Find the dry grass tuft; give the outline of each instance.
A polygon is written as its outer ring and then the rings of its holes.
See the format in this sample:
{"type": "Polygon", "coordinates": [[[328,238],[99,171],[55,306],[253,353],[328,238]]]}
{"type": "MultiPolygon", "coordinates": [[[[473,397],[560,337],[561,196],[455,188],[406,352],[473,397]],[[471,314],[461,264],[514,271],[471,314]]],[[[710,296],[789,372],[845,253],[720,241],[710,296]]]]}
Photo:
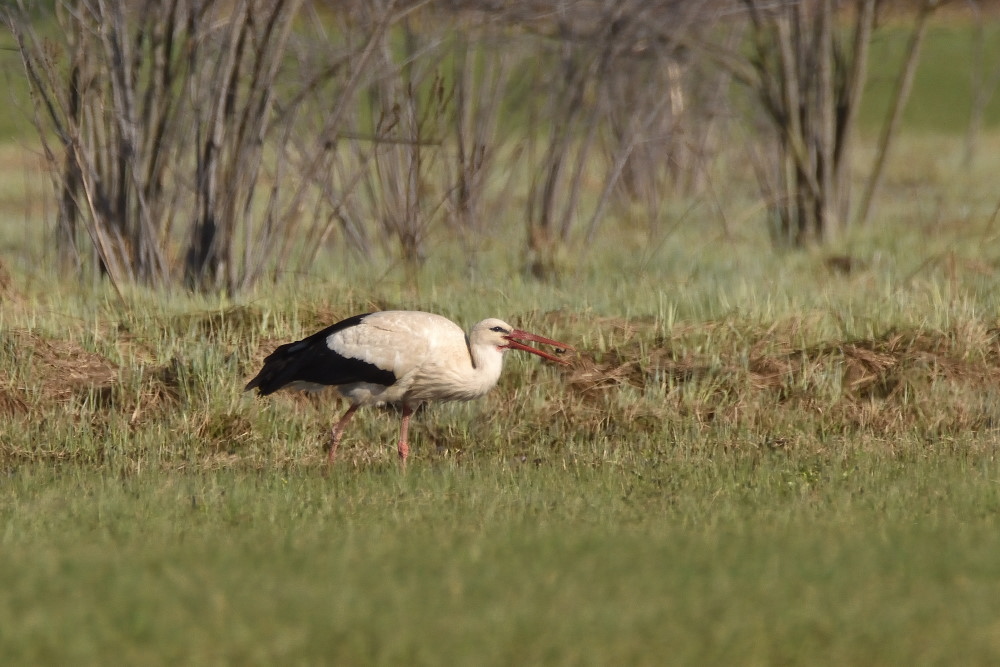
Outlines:
{"type": "Polygon", "coordinates": [[[23,396],[23,392],[14,387],[0,387],[0,416],[11,418],[12,417],[21,416],[28,412],[28,405],[23,396]]]}
{"type": "Polygon", "coordinates": [[[581,352],[572,361],[572,369],[566,379],[569,386],[587,396],[625,385],[641,386],[643,382],[643,373],[639,360],[625,357],[621,351],[616,350],[602,356],[602,360],[598,361],[593,353],[581,352]]]}
{"type": "Polygon", "coordinates": [[[14,297],[14,290],[10,273],[2,261],[0,261],[0,303],[14,297]]]}
{"type": "Polygon", "coordinates": [[[250,441],[253,429],[250,421],[246,416],[238,414],[217,414],[205,413],[201,418],[195,429],[196,434],[200,441],[207,443],[218,452],[229,455],[233,455],[250,441]]]}
{"type": "Polygon", "coordinates": [[[254,307],[241,305],[219,310],[179,315],[172,318],[167,324],[167,328],[174,331],[190,331],[201,335],[209,339],[215,339],[231,333],[246,334],[255,331],[260,325],[262,314],[260,310],[254,307]]]}
{"type": "Polygon", "coordinates": [[[11,365],[20,369],[18,381],[12,378],[0,384],[0,414],[13,417],[28,415],[30,406],[43,410],[74,401],[90,401],[99,412],[127,414],[130,422],[134,424],[176,403],[181,396],[181,369],[177,360],[152,369],[122,369],[119,365],[99,354],[88,351],[77,343],[69,340],[53,340],[25,330],[11,330],[4,333],[0,340],[11,365]]]}
{"type": "Polygon", "coordinates": [[[701,423],[721,423],[736,426],[774,426],[813,422],[825,432],[867,432],[885,436],[912,429],[929,434],[956,433],[1000,425],[1000,414],[993,408],[1000,380],[1000,329],[968,324],[946,331],[918,329],[890,331],[872,338],[803,345],[801,330],[795,325],[741,333],[732,340],[720,339],[721,324],[713,321],[702,328],[688,327],[647,343],[635,338],[605,352],[581,350],[564,376],[567,387],[581,399],[575,420],[577,424],[596,408],[613,420],[642,418],[641,409],[635,408],[630,416],[617,398],[623,388],[666,395],[660,412],[645,417],[662,419],[692,418],[701,423]],[[711,347],[698,344],[710,337],[716,341],[711,347]]]}
{"type": "Polygon", "coordinates": [[[51,340],[25,330],[10,330],[3,333],[2,342],[5,356],[12,357],[15,364],[23,367],[23,378],[21,390],[38,391],[43,402],[60,402],[113,384],[118,380],[119,370],[117,365],[98,354],[87,351],[75,342],[67,340],[51,340]]]}

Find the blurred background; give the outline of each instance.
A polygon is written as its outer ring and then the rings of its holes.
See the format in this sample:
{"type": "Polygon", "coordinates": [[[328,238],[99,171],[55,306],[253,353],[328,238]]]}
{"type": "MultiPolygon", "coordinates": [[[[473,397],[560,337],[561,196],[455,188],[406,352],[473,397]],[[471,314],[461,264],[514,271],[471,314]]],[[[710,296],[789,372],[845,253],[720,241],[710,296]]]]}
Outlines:
{"type": "Polygon", "coordinates": [[[990,272],[999,256],[989,250],[996,216],[1000,105],[1000,3],[983,1],[539,0],[512,3],[478,0],[117,2],[5,2],[1,65],[8,97],[1,114],[0,263],[19,273],[50,272],[88,281],[237,294],[263,281],[324,277],[333,265],[416,284],[430,271],[474,276],[514,271],[529,280],[557,283],[587,273],[637,273],[696,255],[711,263],[722,253],[751,258],[804,250],[814,264],[843,275],[894,255],[939,260],[943,250],[919,245],[943,233],[952,256],[965,243],[976,250],[960,261],[990,272]]]}

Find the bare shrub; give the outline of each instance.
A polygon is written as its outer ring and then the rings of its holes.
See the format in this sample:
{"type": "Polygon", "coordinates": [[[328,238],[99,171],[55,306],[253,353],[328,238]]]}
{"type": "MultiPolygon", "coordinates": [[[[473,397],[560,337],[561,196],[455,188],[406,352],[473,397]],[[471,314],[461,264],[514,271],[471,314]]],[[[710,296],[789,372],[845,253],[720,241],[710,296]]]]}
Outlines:
{"type": "Polygon", "coordinates": [[[915,75],[922,43],[929,23],[929,18],[941,4],[940,0],[921,0],[906,51],[906,56],[899,72],[889,111],[881,130],[874,164],[866,182],[857,217],[860,224],[865,224],[868,220],[876,192],[880,186],[885,164],[892,141],[898,131],[903,112],[909,97],[915,75]]]}
{"type": "Polygon", "coordinates": [[[533,87],[544,102],[528,135],[539,144],[528,157],[532,175],[527,207],[528,268],[535,277],[548,278],[559,274],[559,256],[577,229],[583,241],[590,242],[615,195],[627,205],[638,201],[651,222],[660,218],[664,195],[680,190],[700,187],[714,121],[718,116],[726,85],[725,71],[703,69],[711,63],[689,46],[699,42],[692,35],[710,28],[718,10],[715,3],[690,3],[672,0],[653,2],[605,2],[556,2],[548,24],[549,51],[533,87]]]}
{"type": "Polygon", "coordinates": [[[322,131],[307,143],[296,138],[294,121],[304,113],[305,91],[334,86],[345,108],[352,98],[372,50],[393,16],[391,1],[369,32],[305,80],[291,77],[301,88],[285,83],[296,62],[287,58],[291,29],[302,3],[297,0],[244,0],[233,4],[177,0],[172,2],[110,3],[99,0],[62,0],[55,3],[59,39],[46,39],[36,30],[23,3],[5,12],[4,20],[15,36],[36,103],[35,121],[59,196],[56,244],[64,263],[79,268],[93,264],[116,285],[134,281],[162,288],[181,278],[190,289],[236,291],[253,283],[275,257],[288,255],[294,228],[316,195],[304,186],[288,186],[301,172],[325,164],[327,147],[339,128],[343,107],[326,111],[322,131]]]}
{"type": "Polygon", "coordinates": [[[441,157],[444,129],[452,103],[453,88],[442,78],[440,39],[436,31],[417,32],[408,19],[403,19],[397,32],[390,36],[383,33],[375,54],[379,68],[389,74],[370,83],[365,91],[363,109],[371,119],[368,168],[361,170],[359,202],[363,207],[360,215],[375,221],[387,251],[397,250],[412,279],[425,256],[425,244],[434,220],[440,213],[450,185],[442,179],[441,157]],[[398,50],[393,44],[398,38],[403,44],[398,50]]]}
{"type": "MultiPolygon", "coordinates": [[[[765,113],[756,162],[758,181],[781,241],[797,245],[823,240],[848,224],[850,143],[862,89],[877,0],[791,2],[650,0],[536,0],[506,4],[480,0],[385,0],[327,3],[304,0],[176,0],[127,4],[95,0],[56,0],[53,16],[60,30],[52,39],[43,38],[24,0],[5,9],[3,19],[15,37],[35,102],[35,122],[57,194],[55,245],[66,268],[105,276],[116,286],[126,282],[237,292],[268,276],[309,271],[325,250],[338,244],[356,258],[398,260],[414,283],[434,237],[458,239],[471,269],[488,236],[523,210],[525,269],[540,279],[558,278],[569,250],[583,253],[607,218],[653,226],[663,221],[669,197],[715,196],[710,176],[731,118],[744,109],[731,105],[730,79],[745,83],[765,113]]],[[[866,216],[904,100],[916,55],[907,62],[860,215],[866,216]]],[[[924,0],[922,22],[937,3],[924,0]]]]}
{"type": "Polygon", "coordinates": [[[516,138],[502,118],[513,95],[512,84],[517,69],[524,67],[527,59],[523,50],[508,47],[513,37],[508,29],[483,21],[476,28],[474,42],[468,35],[468,30],[454,35],[451,50],[453,64],[451,77],[454,87],[452,119],[447,129],[451,150],[446,153],[446,166],[452,186],[448,195],[446,220],[451,231],[460,239],[467,258],[467,268],[472,270],[475,260],[475,252],[483,237],[493,232],[508,203],[514,196],[516,184],[513,180],[510,165],[504,162],[516,156],[516,138]]]}
{"type": "Polygon", "coordinates": [[[850,30],[841,30],[841,3],[830,0],[811,2],[777,3],[743,0],[750,21],[752,53],[749,59],[734,58],[734,73],[754,92],[767,118],[774,137],[774,151],[758,159],[758,180],[774,219],[777,239],[796,245],[822,240],[846,225],[849,202],[849,148],[867,69],[868,50],[875,19],[875,0],[856,0],[850,4],[854,19],[850,30]]]}

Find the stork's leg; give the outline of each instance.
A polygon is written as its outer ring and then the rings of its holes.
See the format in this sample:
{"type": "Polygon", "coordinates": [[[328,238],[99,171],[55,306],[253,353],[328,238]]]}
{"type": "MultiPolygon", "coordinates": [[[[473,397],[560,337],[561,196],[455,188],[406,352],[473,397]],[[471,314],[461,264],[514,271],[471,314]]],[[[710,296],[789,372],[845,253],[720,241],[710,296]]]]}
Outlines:
{"type": "Polygon", "coordinates": [[[360,405],[351,405],[344,414],[333,427],[331,441],[328,458],[328,465],[332,464],[335,458],[336,452],[344,430],[347,424],[360,405]]]}
{"type": "Polygon", "coordinates": [[[404,403],[402,409],[402,417],[400,439],[398,445],[398,455],[401,461],[405,463],[408,456],[409,449],[408,444],[408,434],[409,422],[414,410],[410,405],[404,403]]]}

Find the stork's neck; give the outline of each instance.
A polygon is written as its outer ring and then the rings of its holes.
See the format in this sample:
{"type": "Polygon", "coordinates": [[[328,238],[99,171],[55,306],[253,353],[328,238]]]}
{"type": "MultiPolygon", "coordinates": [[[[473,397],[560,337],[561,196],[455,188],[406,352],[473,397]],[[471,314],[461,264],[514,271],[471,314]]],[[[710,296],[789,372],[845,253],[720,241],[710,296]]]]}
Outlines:
{"type": "Polygon", "coordinates": [[[469,348],[472,364],[468,381],[469,387],[479,395],[487,393],[497,382],[502,371],[504,351],[494,345],[480,344],[470,344],[469,348]]]}

